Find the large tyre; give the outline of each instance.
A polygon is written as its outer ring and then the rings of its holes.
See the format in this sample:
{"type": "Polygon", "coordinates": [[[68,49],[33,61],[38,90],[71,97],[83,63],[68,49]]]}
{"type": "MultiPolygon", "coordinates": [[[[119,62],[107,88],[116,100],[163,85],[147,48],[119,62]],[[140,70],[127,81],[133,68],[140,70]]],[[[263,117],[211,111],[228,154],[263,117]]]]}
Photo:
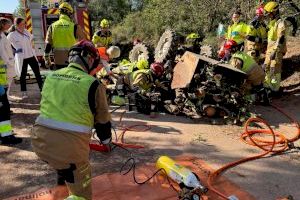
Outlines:
{"type": "Polygon", "coordinates": [[[172,56],[175,56],[174,53],[176,50],[176,36],[175,32],[170,30],[166,30],[161,36],[157,46],[155,49],[155,62],[159,62],[164,63],[166,60],[171,59],[172,56]]]}
{"type": "Polygon", "coordinates": [[[202,55],[208,57],[212,57],[213,55],[213,51],[211,46],[207,45],[203,45],[202,47],[201,45],[200,55],[202,55]]]}
{"type": "Polygon", "coordinates": [[[132,62],[136,62],[140,60],[140,59],[144,59],[148,61],[149,59],[149,53],[148,49],[144,44],[140,43],[136,45],[135,45],[131,51],[130,50],[129,56],[129,60],[132,62]]]}

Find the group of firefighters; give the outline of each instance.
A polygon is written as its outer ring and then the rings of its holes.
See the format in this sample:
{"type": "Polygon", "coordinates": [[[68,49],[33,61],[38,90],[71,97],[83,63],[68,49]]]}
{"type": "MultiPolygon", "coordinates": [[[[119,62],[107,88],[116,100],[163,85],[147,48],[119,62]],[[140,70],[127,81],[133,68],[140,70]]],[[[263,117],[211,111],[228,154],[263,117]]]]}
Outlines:
{"type": "MultiPolygon", "coordinates": [[[[48,66],[52,62],[49,53],[53,50],[56,70],[48,75],[43,85],[40,107],[40,113],[32,130],[32,146],[37,155],[57,171],[57,185],[67,185],[71,196],[67,199],[92,199],[91,175],[91,167],[89,161],[89,146],[92,130],[96,133],[102,144],[109,145],[111,141],[111,120],[106,95],[106,89],[98,80],[95,75],[100,69],[104,69],[109,75],[113,74],[110,69],[109,60],[120,56],[120,49],[115,46],[110,46],[112,42],[112,34],[109,29],[109,22],[104,18],[100,23],[100,29],[95,32],[91,42],[86,40],[81,27],[72,22],[73,8],[67,3],[63,3],[59,6],[60,14],[59,20],[53,23],[48,29],[46,39],[46,45],[44,58],[48,66]]],[[[285,21],[280,18],[278,2],[270,1],[263,7],[259,7],[256,12],[257,16],[247,25],[239,20],[241,15],[239,11],[235,12],[232,17],[232,22],[225,35],[226,41],[223,48],[219,53],[221,59],[228,59],[233,66],[240,69],[248,74],[248,81],[250,85],[260,87],[264,81],[265,86],[274,91],[278,91],[280,86],[282,58],[286,51],[285,21]],[[266,48],[265,59],[261,68],[261,56],[266,48]],[[267,27],[263,19],[266,15],[270,21],[267,27]],[[246,51],[241,51],[243,46],[246,51]]],[[[10,65],[0,54],[0,94],[1,98],[0,105],[0,138],[3,144],[15,144],[22,141],[13,139],[11,143],[4,138],[12,136],[12,129],[10,121],[10,114],[9,103],[7,99],[7,87],[6,68],[10,65]],[[9,117],[3,118],[4,114],[9,117]]],[[[136,64],[139,69],[123,80],[135,90],[144,85],[146,87],[152,81],[151,76],[161,76],[163,69],[162,63],[154,63],[147,69],[148,62],[142,61],[136,64]]],[[[1,43],[5,36],[1,34],[1,43]]]]}
{"type": "Polygon", "coordinates": [[[273,94],[278,94],[280,88],[282,65],[282,59],[286,52],[286,22],[281,18],[279,10],[279,3],[271,1],[265,5],[261,5],[257,8],[255,18],[248,24],[246,24],[240,20],[241,14],[239,10],[235,11],[232,16],[232,23],[228,28],[227,32],[224,35],[226,40],[223,47],[219,52],[219,57],[224,60],[228,60],[233,67],[240,69],[248,75],[248,81],[252,86],[257,87],[263,86],[273,92],[273,94]],[[265,24],[265,19],[269,20],[268,25],[265,24]]]}

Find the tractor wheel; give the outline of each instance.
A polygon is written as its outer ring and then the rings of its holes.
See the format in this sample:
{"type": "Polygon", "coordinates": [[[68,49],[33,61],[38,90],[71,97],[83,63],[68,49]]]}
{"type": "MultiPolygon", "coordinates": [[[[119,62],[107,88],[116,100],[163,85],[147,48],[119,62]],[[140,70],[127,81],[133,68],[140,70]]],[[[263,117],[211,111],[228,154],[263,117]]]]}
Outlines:
{"type": "Polygon", "coordinates": [[[136,45],[135,45],[131,51],[130,50],[129,56],[129,60],[132,62],[136,62],[142,59],[144,59],[148,61],[149,59],[149,53],[148,49],[144,44],[140,43],[136,45]]]}
{"type": "Polygon", "coordinates": [[[203,45],[202,47],[201,45],[200,55],[208,57],[212,57],[213,51],[211,46],[207,45],[203,45]]]}
{"type": "Polygon", "coordinates": [[[167,60],[173,58],[171,58],[176,50],[176,36],[175,32],[170,30],[166,30],[162,35],[159,40],[158,44],[155,49],[155,62],[158,62],[163,63],[167,60]]]}

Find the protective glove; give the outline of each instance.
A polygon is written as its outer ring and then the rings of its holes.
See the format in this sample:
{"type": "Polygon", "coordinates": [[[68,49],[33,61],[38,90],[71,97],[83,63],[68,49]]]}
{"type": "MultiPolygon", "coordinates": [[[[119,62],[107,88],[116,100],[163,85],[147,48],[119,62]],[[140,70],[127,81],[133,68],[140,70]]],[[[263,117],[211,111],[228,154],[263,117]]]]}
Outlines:
{"type": "Polygon", "coordinates": [[[274,52],[272,52],[270,56],[270,60],[275,60],[276,54],[275,50],[274,52]]]}
{"type": "Polygon", "coordinates": [[[0,96],[2,96],[6,93],[5,92],[4,86],[0,86],[0,96]]]}

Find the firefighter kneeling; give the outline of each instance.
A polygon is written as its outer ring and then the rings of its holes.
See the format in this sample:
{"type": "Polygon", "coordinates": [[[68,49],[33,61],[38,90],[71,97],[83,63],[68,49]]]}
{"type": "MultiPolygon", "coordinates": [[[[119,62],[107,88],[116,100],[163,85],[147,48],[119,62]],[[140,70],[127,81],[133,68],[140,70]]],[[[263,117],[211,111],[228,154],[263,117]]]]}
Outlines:
{"type": "MultiPolygon", "coordinates": [[[[164,85],[159,82],[159,78],[164,74],[164,68],[162,63],[152,63],[149,70],[147,67],[141,65],[148,65],[148,62],[140,62],[141,66],[139,65],[137,66],[138,70],[125,74],[125,76],[119,78],[117,82],[117,88],[124,91],[125,89],[125,93],[128,93],[129,100],[129,104],[134,103],[136,106],[138,111],[146,114],[150,114],[151,104],[150,106],[152,100],[157,99],[156,97],[157,93],[153,92],[153,86],[164,89],[164,85]]],[[[120,92],[118,92],[118,93],[120,97],[120,92]]]]}
{"type": "MultiPolygon", "coordinates": [[[[231,56],[230,63],[233,67],[241,70],[247,74],[247,77],[246,82],[243,86],[245,90],[245,94],[247,95],[251,93],[254,93],[259,94],[259,97],[262,102],[266,104],[270,103],[268,98],[267,93],[263,86],[264,77],[264,73],[263,69],[259,66],[251,56],[246,53],[242,51],[240,51],[240,45],[238,45],[234,40],[230,40],[225,43],[224,47],[231,56]]],[[[227,56],[229,55],[225,55],[223,56],[227,56]]]]}
{"type": "Polygon", "coordinates": [[[109,144],[111,140],[111,120],[108,108],[104,86],[100,84],[98,80],[89,74],[99,63],[99,57],[98,52],[91,42],[83,40],[73,46],[69,52],[69,63],[68,67],[58,70],[52,73],[47,77],[43,87],[40,112],[32,131],[32,142],[33,148],[37,155],[57,171],[58,177],[58,185],[67,184],[70,194],[82,197],[88,200],[92,199],[91,174],[91,167],[89,161],[89,146],[92,130],[95,127],[97,135],[103,144],[109,144]]]}

